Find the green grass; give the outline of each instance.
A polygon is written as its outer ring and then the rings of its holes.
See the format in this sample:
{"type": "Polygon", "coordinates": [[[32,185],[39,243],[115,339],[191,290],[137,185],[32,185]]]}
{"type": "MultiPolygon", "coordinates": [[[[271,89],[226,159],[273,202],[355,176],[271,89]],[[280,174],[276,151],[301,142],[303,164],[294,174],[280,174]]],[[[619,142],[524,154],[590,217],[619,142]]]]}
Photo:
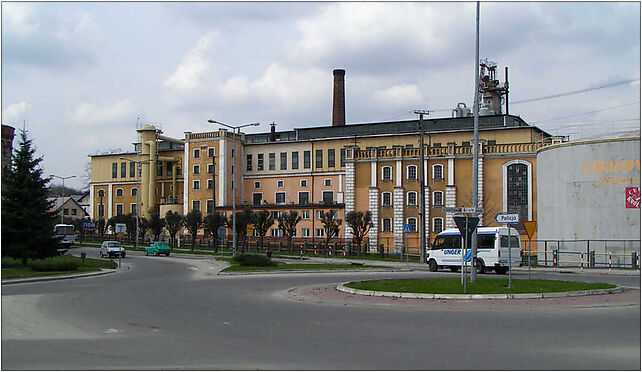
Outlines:
{"type": "Polygon", "coordinates": [[[357,265],[345,264],[286,264],[281,262],[277,262],[277,266],[242,266],[231,259],[220,259],[218,260],[229,262],[231,266],[222,271],[228,272],[249,271],[277,271],[300,270],[327,270],[348,269],[371,268],[382,268],[379,266],[357,265]]]}
{"type": "MultiPolygon", "coordinates": [[[[490,294],[523,293],[544,293],[616,288],[615,285],[603,283],[591,283],[549,280],[512,280],[512,288],[508,289],[508,279],[495,279],[479,278],[476,283],[467,283],[467,294],[490,294]]],[[[442,294],[464,294],[460,278],[438,278],[436,279],[396,279],[353,282],[345,286],[355,289],[396,292],[442,294]]]]}
{"type": "Polygon", "coordinates": [[[86,258],[83,265],[81,257],[73,257],[73,259],[78,261],[80,264],[76,270],[70,271],[62,271],[40,272],[32,270],[28,261],[27,266],[23,266],[20,260],[13,259],[5,256],[2,261],[1,279],[7,279],[24,278],[33,277],[48,276],[63,275],[96,271],[98,271],[103,268],[110,269],[114,269],[118,266],[113,260],[103,260],[86,258]]]}

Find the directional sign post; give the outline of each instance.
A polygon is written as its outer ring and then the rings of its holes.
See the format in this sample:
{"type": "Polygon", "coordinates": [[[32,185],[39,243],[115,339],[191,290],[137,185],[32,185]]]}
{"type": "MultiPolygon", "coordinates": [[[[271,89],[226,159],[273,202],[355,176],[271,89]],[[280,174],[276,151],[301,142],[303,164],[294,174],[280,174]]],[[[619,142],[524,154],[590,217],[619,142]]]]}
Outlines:
{"type": "MultiPolygon", "coordinates": [[[[509,282],[508,289],[512,288],[512,267],[511,244],[511,235],[510,224],[518,224],[520,220],[519,213],[498,213],[495,218],[496,222],[500,224],[505,224],[508,229],[508,245],[509,259],[508,257],[509,263],[509,282]]],[[[501,249],[501,241],[500,243],[500,251],[501,249]]]]}
{"type": "MultiPolygon", "coordinates": [[[[466,293],[467,259],[468,255],[465,253],[468,248],[471,237],[477,226],[479,222],[479,217],[472,217],[454,216],[453,219],[461,234],[463,242],[462,253],[462,283],[464,286],[464,293],[466,293]]],[[[471,270],[474,270],[474,263],[471,262],[471,270]]]]}
{"type": "MultiPolygon", "coordinates": [[[[411,225],[409,224],[404,224],[403,230],[405,243],[403,246],[402,251],[402,257],[401,257],[403,260],[403,256],[406,252],[407,240],[408,239],[406,235],[412,232],[411,225]]],[[[407,265],[409,264],[408,261],[408,255],[406,254],[407,265]]]]}
{"type": "Polygon", "coordinates": [[[536,227],[536,221],[523,221],[523,224],[527,234],[529,241],[529,250],[528,248],[529,253],[528,260],[529,280],[531,280],[531,253],[532,255],[531,246],[531,242],[535,227],[536,227]]]}

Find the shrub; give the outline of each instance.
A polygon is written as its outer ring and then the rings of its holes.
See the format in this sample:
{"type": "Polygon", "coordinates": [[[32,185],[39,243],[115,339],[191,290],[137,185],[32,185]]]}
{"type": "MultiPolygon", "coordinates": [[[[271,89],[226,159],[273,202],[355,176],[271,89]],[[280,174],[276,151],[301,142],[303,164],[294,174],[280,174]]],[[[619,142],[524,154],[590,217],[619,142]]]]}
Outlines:
{"type": "Polygon", "coordinates": [[[64,255],[66,256],[61,256],[49,258],[41,260],[32,260],[30,266],[35,271],[51,272],[52,271],[71,271],[75,270],[79,267],[80,263],[79,259],[68,255],[64,255]]]}
{"type": "Polygon", "coordinates": [[[22,260],[9,257],[2,257],[2,261],[1,267],[4,268],[18,268],[23,266],[21,261],[22,260]]]}
{"type": "Polygon", "coordinates": [[[242,266],[257,266],[261,267],[270,266],[277,266],[277,263],[271,260],[270,258],[263,255],[249,254],[242,254],[234,256],[234,260],[242,266]]]}

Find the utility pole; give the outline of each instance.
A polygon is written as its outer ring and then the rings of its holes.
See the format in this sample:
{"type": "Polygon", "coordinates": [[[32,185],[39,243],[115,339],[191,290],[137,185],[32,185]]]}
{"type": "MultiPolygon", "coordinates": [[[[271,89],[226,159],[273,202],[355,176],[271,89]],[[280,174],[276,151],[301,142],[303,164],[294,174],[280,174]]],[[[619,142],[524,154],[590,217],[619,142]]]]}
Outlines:
{"type": "MultiPolygon", "coordinates": [[[[478,170],[479,148],[479,61],[479,27],[480,3],[479,0],[476,4],[476,39],[475,62],[475,78],[474,101],[473,111],[474,113],[474,127],[473,150],[473,176],[472,205],[477,211],[480,207],[479,205],[478,184],[478,170]]],[[[477,276],[476,270],[477,256],[477,245],[478,241],[477,236],[477,228],[472,232],[471,241],[472,257],[471,262],[471,283],[476,282],[477,276]]]]}
{"type": "Polygon", "coordinates": [[[429,110],[414,110],[414,113],[419,115],[419,123],[420,135],[419,139],[420,151],[420,213],[420,262],[425,264],[426,258],[426,224],[425,218],[426,214],[425,191],[425,152],[424,139],[423,114],[429,114],[429,110]]]}

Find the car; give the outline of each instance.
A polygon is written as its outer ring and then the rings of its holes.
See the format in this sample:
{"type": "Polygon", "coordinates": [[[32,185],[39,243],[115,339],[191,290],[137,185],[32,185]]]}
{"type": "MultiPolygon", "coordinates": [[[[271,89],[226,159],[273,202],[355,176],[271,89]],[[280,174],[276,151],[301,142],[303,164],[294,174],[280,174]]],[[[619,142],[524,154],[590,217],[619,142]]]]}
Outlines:
{"type": "Polygon", "coordinates": [[[161,254],[168,256],[170,255],[170,249],[169,245],[165,242],[159,241],[155,241],[150,244],[150,246],[146,247],[145,250],[145,255],[150,256],[148,255],[153,255],[158,256],[161,254]]]}
{"type": "Polygon", "coordinates": [[[117,257],[119,256],[123,258],[126,256],[126,252],[119,241],[104,241],[101,245],[100,251],[99,253],[100,257],[117,257]]]}

